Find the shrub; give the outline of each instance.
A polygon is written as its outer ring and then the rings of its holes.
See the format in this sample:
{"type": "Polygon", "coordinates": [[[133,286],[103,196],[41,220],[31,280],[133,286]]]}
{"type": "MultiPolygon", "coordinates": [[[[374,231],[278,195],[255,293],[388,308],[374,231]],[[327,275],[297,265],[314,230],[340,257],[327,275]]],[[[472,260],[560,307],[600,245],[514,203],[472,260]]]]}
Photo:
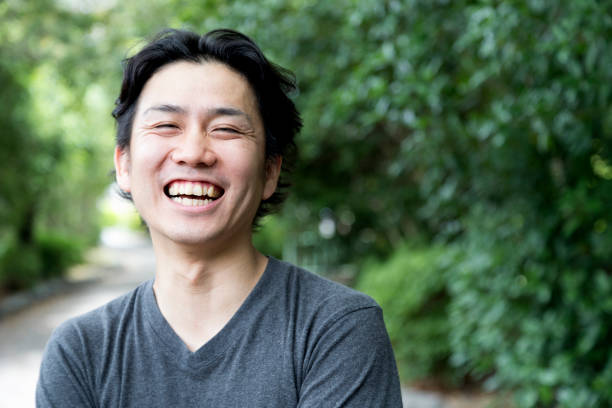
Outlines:
{"type": "Polygon", "coordinates": [[[9,292],[30,288],[42,280],[60,276],[66,272],[69,267],[82,261],[84,248],[81,244],[74,239],[53,233],[46,233],[37,236],[33,244],[18,244],[17,240],[8,238],[2,241],[0,248],[0,287],[9,292]]]}
{"type": "Polygon", "coordinates": [[[446,285],[450,268],[455,262],[456,252],[448,247],[435,247],[427,248],[404,246],[397,249],[390,258],[381,262],[372,261],[367,263],[359,276],[356,287],[374,298],[383,308],[386,325],[393,345],[401,377],[405,381],[436,375],[443,375],[445,380],[455,380],[454,372],[447,363],[451,353],[449,337],[450,324],[447,315],[449,298],[446,285]]]}
{"type": "Polygon", "coordinates": [[[9,292],[24,289],[33,286],[41,277],[41,262],[39,254],[36,247],[32,245],[26,246],[18,246],[15,240],[9,240],[3,242],[2,250],[0,254],[0,286],[9,292]]]}
{"type": "Polygon", "coordinates": [[[50,233],[46,233],[38,236],[37,241],[38,250],[41,262],[41,277],[45,279],[60,276],[71,266],[83,261],[83,253],[84,249],[83,245],[73,238],[67,237],[63,235],[50,233]]]}
{"type": "Polygon", "coordinates": [[[479,216],[466,222],[469,231],[462,242],[463,257],[453,270],[449,280],[452,363],[466,372],[485,380],[485,386],[493,390],[512,389],[518,407],[578,407],[582,408],[612,406],[612,325],[612,277],[605,267],[606,261],[585,244],[583,254],[572,251],[576,245],[568,236],[548,230],[546,217],[537,218],[524,211],[524,222],[513,221],[516,216],[500,208],[479,211],[479,216]]]}

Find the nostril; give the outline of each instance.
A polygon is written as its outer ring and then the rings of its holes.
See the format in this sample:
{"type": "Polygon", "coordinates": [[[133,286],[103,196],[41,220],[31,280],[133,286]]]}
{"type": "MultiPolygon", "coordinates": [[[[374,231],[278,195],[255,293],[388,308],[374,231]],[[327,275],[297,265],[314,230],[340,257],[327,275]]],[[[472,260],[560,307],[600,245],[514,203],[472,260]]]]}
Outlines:
{"type": "Polygon", "coordinates": [[[216,156],[213,151],[209,150],[211,149],[206,149],[203,155],[202,160],[202,161],[205,165],[210,167],[216,163],[216,156]]]}
{"type": "Polygon", "coordinates": [[[201,146],[191,146],[193,147],[184,146],[173,151],[170,157],[172,161],[180,165],[186,165],[196,167],[212,167],[217,161],[216,155],[209,147],[201,146]]]}

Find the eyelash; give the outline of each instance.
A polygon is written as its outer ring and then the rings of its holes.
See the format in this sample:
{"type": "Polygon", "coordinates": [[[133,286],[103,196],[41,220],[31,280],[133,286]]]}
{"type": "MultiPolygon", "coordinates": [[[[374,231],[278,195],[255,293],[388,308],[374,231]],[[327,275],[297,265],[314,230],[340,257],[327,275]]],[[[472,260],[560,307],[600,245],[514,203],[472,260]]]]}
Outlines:
{"type": "Polygon", "coordinates": [[[232,133],[237,133],[239,132],[235,129],[227,127],[223,127],[219,128],[213,129],[213,131],[215,130],[231,132],[232,133]]]}

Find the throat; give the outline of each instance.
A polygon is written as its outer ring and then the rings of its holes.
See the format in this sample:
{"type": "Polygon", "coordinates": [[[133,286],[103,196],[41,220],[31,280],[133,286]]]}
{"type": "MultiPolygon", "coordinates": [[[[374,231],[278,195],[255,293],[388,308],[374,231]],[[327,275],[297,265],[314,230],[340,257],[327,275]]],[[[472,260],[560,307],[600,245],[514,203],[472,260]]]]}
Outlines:
{"type": "Polygon", "coordinates": [[[241,306],[242,301],[236,299],[232,302],[222,294],[213,292],[205,293],[184,293],[180,295],[174,295],[162,293],[155,289],[158,306],[161,313],[174,332],[191,352],[195,352],[207,343],[224,328],[241,306]]]}
{"type": "Polygon", "coordinates": [[[159,310],[172,329],[191,351],[195,351],[219,333],[239,310],[251,293],[262,276],[269,260],[252,248],[245,253],[233,253],[231,257],[225,256],[221,259],[213,260],[207,256],[205,265],[192,261],[185,263],[185,258],[158,256],[155,281],[153,287],[159,310]]]}

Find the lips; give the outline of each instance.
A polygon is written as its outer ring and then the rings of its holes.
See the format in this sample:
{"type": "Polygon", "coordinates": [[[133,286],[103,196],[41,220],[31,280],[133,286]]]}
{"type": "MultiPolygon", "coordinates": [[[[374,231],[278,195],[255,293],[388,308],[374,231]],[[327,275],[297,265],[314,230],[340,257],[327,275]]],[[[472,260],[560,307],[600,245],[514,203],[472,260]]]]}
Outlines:
{"type": "Polygon", "coordinates": [[[180,204],[187,206],[204,206],[221,197],[224,193],[223,188],[207,182],[175,180],[166,185],[163,192],[172,200],[180,204]]]}

